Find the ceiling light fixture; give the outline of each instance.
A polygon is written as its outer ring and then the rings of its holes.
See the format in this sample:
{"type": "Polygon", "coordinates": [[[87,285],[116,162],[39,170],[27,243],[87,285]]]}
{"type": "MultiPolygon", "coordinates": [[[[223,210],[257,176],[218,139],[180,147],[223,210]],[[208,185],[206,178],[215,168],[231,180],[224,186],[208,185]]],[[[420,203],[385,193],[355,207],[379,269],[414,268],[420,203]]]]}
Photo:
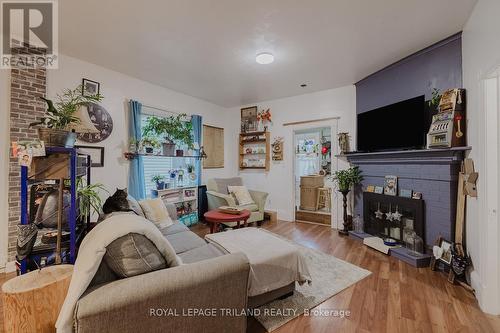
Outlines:
{"type": "Polygon", "coordinates": [[[270,53],[265,52],[263,53],[257,54],[256,58],[256,62],[263,65],[272,63],[274,60],[274,56],[270,53]]]}

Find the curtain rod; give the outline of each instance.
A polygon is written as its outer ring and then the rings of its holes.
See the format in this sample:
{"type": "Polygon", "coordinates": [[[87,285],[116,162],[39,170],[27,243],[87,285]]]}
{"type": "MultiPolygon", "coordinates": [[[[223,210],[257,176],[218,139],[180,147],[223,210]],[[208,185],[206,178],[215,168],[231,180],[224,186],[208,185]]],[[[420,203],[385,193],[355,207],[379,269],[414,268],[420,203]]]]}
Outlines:
{"type": "MultiPolygon", "coordinates": [[[[142,107],[144,107],[156,110],[173,114],[177,114],[178,115],[183,113],[179,112],[172,111],[158,107],[145,104],[141,103],[142,105],[142,107]]],[[[191,117],[193,115],[186,113],[187,117],[191,117]]]]}

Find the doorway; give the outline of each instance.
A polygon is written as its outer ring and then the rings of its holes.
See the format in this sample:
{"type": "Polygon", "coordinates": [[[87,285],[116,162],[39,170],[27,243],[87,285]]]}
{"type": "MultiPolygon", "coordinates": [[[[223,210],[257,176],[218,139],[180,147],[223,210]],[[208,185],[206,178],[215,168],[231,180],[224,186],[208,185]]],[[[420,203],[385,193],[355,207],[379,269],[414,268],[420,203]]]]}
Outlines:
{"type": "Polygon", "coordinates": [[[332,189],[330,179],[332,167],[332,127],[316,127],[314,128],[302,129],[294,131],[294,162],[295,220],[301,222],[307,222],[330,226],[332,225],[332,189]]]}

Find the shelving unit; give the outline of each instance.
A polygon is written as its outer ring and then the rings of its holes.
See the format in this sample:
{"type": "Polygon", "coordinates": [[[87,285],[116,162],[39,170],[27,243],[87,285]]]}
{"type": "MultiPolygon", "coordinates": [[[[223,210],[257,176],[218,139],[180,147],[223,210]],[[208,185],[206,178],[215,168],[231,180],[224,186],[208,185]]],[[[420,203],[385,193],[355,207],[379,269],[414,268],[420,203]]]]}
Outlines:
{"type": "Polygon", "coordinates": [[[153,190],[157,198],[161,198],[163,202],[172,204],[176,205],[179,221],[188,226],[192,225],[198,222],[198,186],[189,186],[187,187],[181,187],[170,189],[157,190],[153,190]]]}
{"type": "Polygon", "coordinates": [[[270,163],[270,132],[260,132],[240,133],[239,138],[239,166],[240,170],[251,169],[263,170],[268,171],[270,163]]]}
{"type": "MultiPolygon", "coordinates": [[[[79,152],[77,148],[51,147],[46,147],[46,157],[35,157],[31,169],[23,166],[21,168],[20,196],[21,202],[21,210],[20,214],[22,226],[33,222],[33,211],[30,215],[30,199],[28,195],[30,186],[40,184],[56,185],[62,178],[64,182],[69,181],[69,186],[64,186],[70,193],[70,203],[68,215],[69,239],[61,243],[61,258],[63,263],[67,263],[74,264],[76,257],[76,248],[90,226],[90,216],[84,221],[78,219],[79,204],[77,194],[77,177],[85,177],[88,186],[91,182],[91,165],[90,156],[79,152]]],[[[39,265],[41,259],[45,257],[50,264],[55,255],[56,249],[56,244],[47,244],[41,243],[41,236],[48,231],[57,231],[57,228],[45,228],[39,229],[37,238],[31,254],[19,263],[19,268],[22,275],[35,266],[34,261],[39,265]]]]}

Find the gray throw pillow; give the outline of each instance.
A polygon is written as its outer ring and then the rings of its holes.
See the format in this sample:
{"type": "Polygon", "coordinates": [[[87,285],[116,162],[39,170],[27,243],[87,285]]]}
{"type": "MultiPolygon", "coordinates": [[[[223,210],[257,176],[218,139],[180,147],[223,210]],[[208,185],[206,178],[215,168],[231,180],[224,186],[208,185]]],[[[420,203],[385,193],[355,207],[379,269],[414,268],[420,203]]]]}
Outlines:
{"type": "Polygon", "coordinates": [[[129,195],[127,196],[127,200],[129,204],[130,209],[131,209],[138,215],[142,217],[145,217],[144,213],[140,205],[137,200],[133,197],[129,195]]]}
{"type": "Polygon", "coordinates": [[[106,252],[104,256],[104,260],[108,266],[118,277],[123,278],[139,275],[153,271],[167,268],[167,264],[165,259],[153,243],[148,238],[143,235],[135,233],[130,233],[115,240],[106,247],[106,252]]]}

